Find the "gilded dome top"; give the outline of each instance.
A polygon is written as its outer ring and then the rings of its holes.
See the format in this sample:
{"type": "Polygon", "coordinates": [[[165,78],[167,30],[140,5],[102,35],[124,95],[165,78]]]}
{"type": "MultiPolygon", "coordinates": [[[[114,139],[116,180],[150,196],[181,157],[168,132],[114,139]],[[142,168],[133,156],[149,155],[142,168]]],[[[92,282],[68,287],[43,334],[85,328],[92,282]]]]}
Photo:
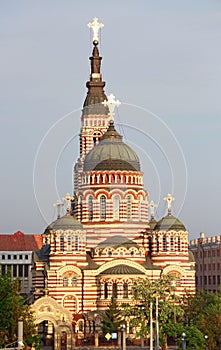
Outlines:
{"type": "Polygon", "coordinates": [[[113,121],[111,121],[109,127],[107,131],[100,140],[99,144],[95,145],[90,152],[86,155],[84,163],[84,171],[101,170],[117,170],[140,171],[140,166],[139,159],[135,152],[127,145],[122,141],[122,137],[115,129],[113,121]]]}

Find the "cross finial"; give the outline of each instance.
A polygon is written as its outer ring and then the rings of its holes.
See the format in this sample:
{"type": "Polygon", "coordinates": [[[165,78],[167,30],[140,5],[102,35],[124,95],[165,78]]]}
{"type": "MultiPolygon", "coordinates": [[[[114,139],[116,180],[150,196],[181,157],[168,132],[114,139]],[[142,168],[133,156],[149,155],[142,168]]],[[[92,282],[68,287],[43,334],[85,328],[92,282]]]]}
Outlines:
{"type": "Polygon", "coordinates": [[[148,205],[148,206],[150,209],[151,219],[154,219],[155,209],[157,206],[152,199],[151,201],[148,205]]]}
{"type": "Polygon", "coordinates": [[[70,214],[71,210],[71,201],[74,200],[74,197],[71,197],[71,196],[68,192],[65,197],[61,198],[66,202],[66,213],[69,214],[70,214]]]}
{"type": "Polygon", "coordinates": [[[168,194],[165,198],[164,196],[164,201],[167,201],[168,211],[168,215],[171,215],[171,206],[172,202],[176,199],[174,198],[173,198],[171,194],[168,194]]]}
{"type": "Polygon", "coordinates": [[[113,120],[113,116],[115,115],[114,111],[115,107],[119,107],[121,103],[119,100],[115,100],[115,96],[111,93],[107,98],[108,100],[103,101],[102,103],[105,107],[108,106],[109,110],[108,116],[109,115],[111,120],[113,120]]]}
{"type": "Polygon", "coordinates": [[[64,204],[59,200],[57,200],[56,203],[53,204],[54,208],[55,206],[57,210],[57,218],[58,220],[61,216],[61,208],[64,204]]]}
{"type": "Polygon", "coordinates": [[[103,24],[98,22],[98,18],[94,17],[93,20],[93,22],[88,23],[88,27],[92,29],[93,33],[93,42],[95,41],[99,42],[99,30],[105,26],[103,24]]]}

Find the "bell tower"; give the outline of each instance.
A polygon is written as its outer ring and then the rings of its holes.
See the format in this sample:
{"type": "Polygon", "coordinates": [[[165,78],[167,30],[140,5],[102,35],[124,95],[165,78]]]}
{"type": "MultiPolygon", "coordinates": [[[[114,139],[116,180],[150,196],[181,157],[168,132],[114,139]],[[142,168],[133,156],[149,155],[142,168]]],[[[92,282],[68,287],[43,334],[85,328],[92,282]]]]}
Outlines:
{"type": "Polygon", "coordinates": [[[105,83],[102,79],[101,68],[101,63],[102,57],[100,56],[98,47],[99,43],[99,31],[103,26],[103,24],[98,22],[96,16],[91,23],[88,23],[88,27],[93,31],[93,45],[92,56],[90,57],[91,69],[89,80],[86,84],[88,91],[83,106],[81,119],[80,142],[80,156],[74,167],[74,193],[78,191],[80,187],[84,160],[86,155],[99,141],[108,128],[111,117],[109,112],[108,99],[104,91],[105,83]]]}

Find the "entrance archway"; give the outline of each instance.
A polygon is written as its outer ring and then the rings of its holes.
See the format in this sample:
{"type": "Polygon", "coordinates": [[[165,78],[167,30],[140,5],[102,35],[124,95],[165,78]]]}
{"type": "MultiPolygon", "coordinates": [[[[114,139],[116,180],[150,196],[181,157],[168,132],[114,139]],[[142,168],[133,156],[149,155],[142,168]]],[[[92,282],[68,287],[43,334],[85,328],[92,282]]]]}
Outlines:
{"type": "Polygon", "coordinates": [[[52,322],[47,320],[45,320],[38,324],[38,333],[41,337],[42,341],[42,345],[41,349],[44,350],[54,350],[54,326],[52,322]]]}

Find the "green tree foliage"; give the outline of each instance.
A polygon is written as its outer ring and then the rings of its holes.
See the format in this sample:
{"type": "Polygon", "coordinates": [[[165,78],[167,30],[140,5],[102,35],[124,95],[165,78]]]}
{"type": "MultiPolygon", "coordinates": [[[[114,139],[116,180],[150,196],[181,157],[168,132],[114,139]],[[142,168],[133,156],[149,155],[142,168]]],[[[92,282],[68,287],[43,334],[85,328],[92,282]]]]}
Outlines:
{"type": "Polygon", "coordinates": [[[195,296],[187,296],[184,300],[184,323],[187,325],[192,325],[196,326],[207,339],[206,344],[209,349],[213,350],[217,350],[221,348],[221,299],[219,293],[215,293],[203,291],[198,291],[195,296]]]}
{"type": "Polygon", "coordinates": [[[164,329],[164,325],[174,324],[180,321],[182,317],[183,313],[182,309],[179,305],[179,298],[175,294],[174,281],[174,277],[167,275],[163,275],[160,279],[153,281],[146,279],[138,279],[135,283],[133,288],[134,298],[132,305],[124,305],[124,317],[130,316],[131,320],[130,324],[140,330],[139,331],[138,334],[145,337],[149,333],[150,327],[150,306],[152,302],[153,308],[153,318],[155,318],[156,312],[156,296],[158,299],[159,323],[160,327],[161,339],[161,343],[165,342],[166,329],[164,329]]]}
{"type": "Polygon", "coordinates": [[[36,332],[32,313],[29,307],[25,302],[25,298],[19,295],[20,289],[18,280],[12,280],[10,271],[6,275],[0,276],[0,335],[0,347],[3,347],[9,344],[17,341],[17,336],[18,321],[22,319],[24,326],[24,343],[28,344],[32,342],[32,338],[36,332]]]}
{"type": "Polygon", "coordinates": [[[120,311],[118,308],[118,307],[116,299],[113,297],[112,297],[108,308],[103,315],[102,322],[102,331],[104,334],[109,333],[114,333],[118,331],[119,330],[122,323],[121,309],[120,311]]]}

